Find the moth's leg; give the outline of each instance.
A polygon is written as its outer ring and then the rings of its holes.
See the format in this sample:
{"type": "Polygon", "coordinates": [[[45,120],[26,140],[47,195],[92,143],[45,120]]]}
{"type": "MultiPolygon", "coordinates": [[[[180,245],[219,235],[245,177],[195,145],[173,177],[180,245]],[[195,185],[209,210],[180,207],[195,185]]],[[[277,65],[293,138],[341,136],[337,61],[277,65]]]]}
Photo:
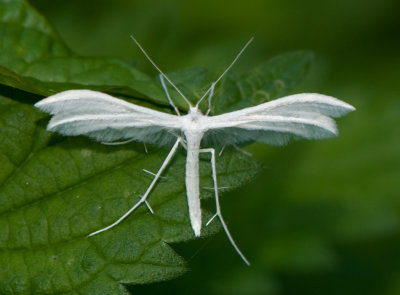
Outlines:
{"type": "Polygon", "coordinates": [[[113,142],[101,142],[102,144],[107,145],[121,145],[129,143],[135,140],[136,139],[131,138],[133,139],[125,140],[127,141],[113,142]]]}
{"type": "Polygon", "coordinates": [[[181,141],[180,142],[181,146],[186,150],[188,149],[187,146],[187,142],[184,136],[183,135],[175,134],[174,135],[179,138],[180,138],[181,141]]]}
{"type": "MultiPolygon", "coordinates": [[[[142,169],[142,171],[155,177],[156,177],[157,174],[150,171],[146,169],[142,169]]],[[[164,179],[168,177],[163,176],[159,176],[160,179],[164,179]]]]}
{"type": "MultiPolygon", "coordinates": [[[[202,187],[202,189],[210,190],[214,190],[214,187],[202,187]]],[[[224,187],[220,187],[217,189],[221,190],[228,189],[230,188],[226,186],[224,187]]],[[[209,222],[205,225],[207,226],[209,223],[209,222]]]]}
{"type": "Polygon", "coordinates": [[[207,222],[207,226],[214,218],[218,217],[227,236],[230,242],[238,254],[247,265],[250,265],[249,261],[246,258],[240,250],[232,237],[225,222],[222,215],[220,205],[218,191],[217,179],[216,168],[216,163],[215,150],[212,148],[208,148],[206,149],[200,149],[199,153],[210,153],[211,155],[211,161],[212,175],[214,186],[215,197],[216,207],[216,214],[207,222]]]}
{"type": "Polygon", "coordinates": [[[235,144],[231,145],[238,151],[248,156],[253,156],[251,153],[246,151],[235,144]]]}
{"type": "Polygon", "coordinates": [[[164,80],[164,78],[162,74],[159,74],[159,78],[164,91],[170,104],[174,109],[178,116],[180,116],[180,113],[178,109],[174,103],[173,102],[170,96],[164,80]]]}
{"type": "MultiPolygon", "coordinates": [[[[121,145],[129,143],[135,140],[136,139],[129,139],[129,140],[117,142],[101,142],[101,144],[108,145],[121,145]]],[[[145,142],[144,144],[143,142],[145,153],[148,154],[148,150],[145,142]]]]}
{"type": "Polygon", "coordinates": [[[224,151],[226,147],[226,144],[224,144],[219,153],[218,156],[221,156],[224,151]]]}
{"type": "Polygon", "coordinates": [[[127,217],[138,207],[144,202],[151,212],[153,212],[152,211],[146,200],[148,197],[155,184],[160,177],[162,173],[165,169],[171,160],[173,156],[177,150],[181,141],[181,138],[178,138],[167,156],[151,183],[144,194],[138,202],[122,216],[116,221],[112,224],[104,228],[90,234],[89,236],[92,236],[105,231],[117,225],[121,222],[127,217]]]}
{"type": "MultiPolygon", "coordinates": [[[[235,144],[232,144],[233,147],[238,151],[248,156],[252,156],[252,154],[251,153],[244,150],[235,144]]],[[[223,153],[226,147],[226,144],[224,144],[219,153],[218,156],[221,156],[223,153]]]]}
{"type": "MultiPolygon", "coordinates": [[[[121,145],[129,143],[135,140],[136,139],[129,139],[129,140],[117,142],[101,142],[102,144],[107,145],[121,145]]],[[[145,153],[148,154],[148,150],[145,142],[144,144],[143,142],[145,153]]]]}

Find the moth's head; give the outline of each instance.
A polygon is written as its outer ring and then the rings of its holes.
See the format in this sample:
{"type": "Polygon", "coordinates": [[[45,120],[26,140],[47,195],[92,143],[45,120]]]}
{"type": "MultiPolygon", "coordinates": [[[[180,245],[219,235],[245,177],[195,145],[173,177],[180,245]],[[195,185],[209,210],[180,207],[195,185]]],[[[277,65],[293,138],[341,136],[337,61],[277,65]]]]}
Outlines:
{"type": "Polygon", "coordinates": [[[189,109],[189,113],[187,114],[196,115],[201,115],[201,116],[203,115],[201,111],[198,106],[198,105],[194,106],[190,106],[189,109]]]}

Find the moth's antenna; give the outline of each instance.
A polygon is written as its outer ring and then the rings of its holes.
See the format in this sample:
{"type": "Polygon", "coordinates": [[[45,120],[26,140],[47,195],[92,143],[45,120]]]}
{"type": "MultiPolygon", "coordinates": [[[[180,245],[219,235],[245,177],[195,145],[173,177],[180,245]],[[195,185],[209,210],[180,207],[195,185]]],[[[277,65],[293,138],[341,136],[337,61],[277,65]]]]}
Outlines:
{"type": "Polygon", "coordinates": [[[150,57],[147,53],[135,38],[131,34],[131,38],[142,52],[149,61],[155,68],[171,85],[181,96],[186,102],[191,108],[192,106],[192,105],[188,99],[185,96],[179,89],[164,73],[155,63],[150,57]]]}
{"type": "MultiPolygon", "coordinates": [[[[251,42],[253,41],[254,37],[252,37],[244,46],[239,52],[236,56],[232,62],[219,77],[216,81],[213,82],[211,86],[204,94],[197,103],[196,106],[197,108],[201,102],[207,95],[215,86],[222,78],[231,68],[242,54],[251,42]]],[[[211,98],[210,96],[209,101],[211,98]]]]}

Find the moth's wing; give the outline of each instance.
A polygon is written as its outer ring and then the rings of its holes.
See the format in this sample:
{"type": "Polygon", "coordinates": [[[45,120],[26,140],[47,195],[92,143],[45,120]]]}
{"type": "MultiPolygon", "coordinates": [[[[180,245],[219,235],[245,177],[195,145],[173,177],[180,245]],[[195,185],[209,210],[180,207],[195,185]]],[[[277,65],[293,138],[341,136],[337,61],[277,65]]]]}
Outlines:
{"type": "Polygon", "coordinates": [[[172,115],[136,105],[100,92],[88,90],[69,90],[54,95],[42,100],[35,104],[35,107],[53,115],[47,127],[48,130],[60,133],[64,135],[86,135],[98,141],[109,142],[124,139],[132,139],[143,142],[163,144],[176,137],[172,134],[179,129],[178,116],[172,115]]]}
{"type": "Polygon", "coordinates": [[[302,93],[288,96],[256,106],[216,116],[207,117],[207,122],[208,130],[206,133],[206,139],[216,142],[222,142],[230,144],[253,141],[258,141],[276,145],[283,145],[292,137],[296,138],[319,139],[332,137],[338,134],[335,122],[332,118],[340,117],[351,111],[355,110],[354,107],[336,98],[324,95],[312,93],[302,93]]]}

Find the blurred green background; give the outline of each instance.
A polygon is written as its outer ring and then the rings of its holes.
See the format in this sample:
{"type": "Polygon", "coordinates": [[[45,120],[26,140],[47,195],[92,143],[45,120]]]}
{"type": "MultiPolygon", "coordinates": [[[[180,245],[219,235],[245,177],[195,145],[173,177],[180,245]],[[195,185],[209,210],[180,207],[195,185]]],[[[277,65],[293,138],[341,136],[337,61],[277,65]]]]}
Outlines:
{"type": "Polygon", "coordinates": [[[256,39],[233,69],[239,73],[274,55],[288,50],[307,49],[314,51],[316,58],[310,72],[296,92],[319,92],[337,97],[355,106],[358,111],[338,120],[340,136],[332,140],[292,143],[285,147],[272,147],[255,143],[247,148],[266,168],[251,184],[222,197],[222,208],[234,236],[252,263],[252,267],[246,267],[233,250],[222,232],[215,236],[175,246],[176,250],[189,261],[190,272],[174,280],[144,286],[131,286],[130,291],[138,294],[400,294],[400,41],[400,0],[343,0],[265,1],[259,0],[237,1],[204,0],[200,1],[168,0],[110,0],[83,1],[31,0],[32,4],[52,22],[72,49],[81,55],[121,57],[131,61],[148,73],[155,73],[128,36],[133,33],[165,72],[193,66],[203,66],[215,73],[227,65],[245,42],[253,35],[256,39]]]}

